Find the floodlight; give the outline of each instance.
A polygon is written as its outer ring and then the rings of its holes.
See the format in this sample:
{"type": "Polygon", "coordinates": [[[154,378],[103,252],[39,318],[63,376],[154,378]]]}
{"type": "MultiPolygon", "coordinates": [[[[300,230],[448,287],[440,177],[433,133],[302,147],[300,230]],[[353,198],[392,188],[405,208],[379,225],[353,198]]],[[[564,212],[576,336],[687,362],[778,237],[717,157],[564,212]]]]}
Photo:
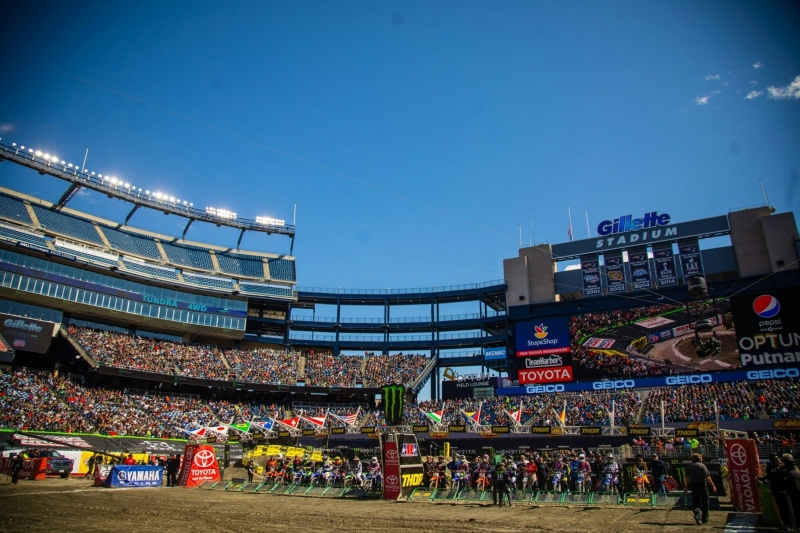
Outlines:
{"type": "Polygon", "coordinates": [[[125,188],[129,189],[131,188],[129,183],[126,183],[124,184],[125,188]]]}
{"type": "Polygon", "coordinates": [[[191,206],[189,207],[193,207],[193,203],[188,204],[191,206]]]}
{"type": "Polygon", "coordinates": [[[145,193],[146,195],[150,195],[150,191],[148,190],[146,190],[145,193]]]}
{"type": "Polygon", "coordinates": [[[67,164],[66,163],[66,162],[62,160],[61,163],[63,165],[67,164]]]}
{"type": "Polygon", "coordinates": [[[185,201],[183,201],[183,205],[187,205],[187,202],[185,201]]]}
{"type": "Polygon", "coordinates": [[[170,196],[169,199],[170,202],[174,202],[175,201],[175,197],[174,196],[170,196]]]}
{"type": "Polygon", "coordinates": [[[25,148],[24,145],[20,147],[23,151],[25,148]]]}
{"type": "Polygon", "coordinates": [[[35,151],[32,149],[28,149],[29,154],[30,153],[32,153],[35,151]]]}
{"type": "Polygon", "coordinates": [[[43,157],[44,157],[44,159],[48,160],[50,159],[50,155],[46,153],[45,153],[43,157]]]}
{"type": "Polygon", "coordinates": [[[16,147],[16,143],[12,143],[12,146],[15,147],[16,147]]]}
{"type": "Polygon", "coordinates": [[[91,175],[93,176],[96,174],[93,172],[91,172],[91,175]]]}
{"type": "Polygon", "coordinates": [[[68,167],[71,168],[73,167],[72,163],[68,163],[68,167]]]}
{"type": "Polygon", "coordinates": [[[35,153],[36,156],[41,156],[42,154],[42,152],[38,150],[35,153]]]}

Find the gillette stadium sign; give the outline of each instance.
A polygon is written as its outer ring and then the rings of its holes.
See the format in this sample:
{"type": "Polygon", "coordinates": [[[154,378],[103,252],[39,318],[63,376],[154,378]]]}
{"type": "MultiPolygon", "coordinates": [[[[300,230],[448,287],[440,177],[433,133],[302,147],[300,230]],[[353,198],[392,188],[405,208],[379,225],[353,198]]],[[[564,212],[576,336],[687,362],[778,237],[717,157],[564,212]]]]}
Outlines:
{"type": "Polygon", "coordinates": [[[731,299],[731,303],[741,364],[743,368],[748,369],[769,366],[793,366],[800,361],[800,307],[798,303],[800,289],[786,289],[784,290],[773,290],[736,296],[731,299]]]}
{"type": "Polygon", "coordinates": [[[584,255],[602,253],[607,251],[647,245],[660,242],[672,242],[689,238],[701,238],[728,234],[730,230],[727,216],[721,216],[681,223],[673,223],[671,215],[650,210],[635,218],[632,214],[602,221],[596,228],[599,238],[591,238],[552,245],[552,255],[554,259],[564,260],[584,255]]]}

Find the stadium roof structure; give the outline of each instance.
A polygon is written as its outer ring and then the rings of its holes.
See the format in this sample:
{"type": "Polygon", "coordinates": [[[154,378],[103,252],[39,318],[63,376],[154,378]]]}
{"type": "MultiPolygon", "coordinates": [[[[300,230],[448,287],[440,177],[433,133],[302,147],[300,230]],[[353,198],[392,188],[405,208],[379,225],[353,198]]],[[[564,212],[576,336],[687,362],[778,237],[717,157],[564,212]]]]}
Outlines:
{"type": "Polygon", "coordinates": [[[174,214],[188,219],[181,238],[185,238],[186,233],[193,222],[198,221],[240,229],[237,245],[238,249],[245,231],[255,231],[263,233],[285,235],[291,238],[291,251],[294,245],[295,227],[280,220],[258,216],[256,220],[240,218],[235,213],[209,208],[202,210],[186,202],[181,202],[171,197],[133,187],[128,183],[110,176],[96,175],[77,165],[73,165],[48,154],[13,143],[10,145],[0,142],[0,162],[6,160],[37,171],[71,183],[57,203],[58,208],[64,207],[81,188],[91,189],[106,195],[110,198],[117,198],[134,205],[133,209],[129,212],[123,224],[127,224],[135,212],[141,207],[150,208],[168,214],[174,214]]]}

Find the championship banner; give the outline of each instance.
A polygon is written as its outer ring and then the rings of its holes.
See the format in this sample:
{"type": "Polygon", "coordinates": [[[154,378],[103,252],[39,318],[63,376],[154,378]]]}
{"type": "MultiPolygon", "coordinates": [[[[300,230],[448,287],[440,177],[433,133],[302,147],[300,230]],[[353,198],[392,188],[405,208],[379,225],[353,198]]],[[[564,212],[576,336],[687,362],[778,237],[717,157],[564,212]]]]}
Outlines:
{"type": "Polygon", "coordinates": [[[758,478],[760,471],[758,452],[753,439],[726,439],[725,445],[732,504],[737,511],[755,513],[760,512],[761,507],[759,498],[760,492],[758,484],[758,478]]]}
{"type": "Polygon", "coordinates": [[[694,276],[703,276],[703,270],[700,250],[698,241],[695,239],[693,240],[679,243],[679,251],[684,279],[694,276]]]}
{"type": "Polygon", "coordinates": [[[795,366],[800,358],[800,324],[797,320],[800,312],[798,301],[800,289],[784,289],[782,290],[771,290],[731,297],[731,304],[740,359],[743,369],[756,369],[771,366],[780,366],[784,367],[795,366]]]}
{"type": "Polygon", "coordinates": [[[206,481],[221,481],[220,471],[215,452],[213,447],[209,445],[186,444],[185,450],[178,481],[178,486],[195,487],[206,481]]]}
{"type": "Polygon", "coordinates": [[[623,258],[621,252],[615,252],[604,256],[607,281],[607,292],[610,294],[625,292],[627,292],[627,287],[625,279],[623,258]]]}
{"type": "Polygon", "coordinates": [[[635,290],[650,289],[652,286],[647,250],[642,248],[635,250],[628,252],[629,264],[631,275],[632,288],[635,290]]]}
{"type": "Polygon", "coordinates": [[[670,244],[667,246],[662,246],[654,247],[653,252],[653,256],[655,267],[656,281],[659,288],[674,286],[678,284],[678,280],[675,265],[675,258],[672,249],[672,245],[670,244]]]}
{"type": "Polygon", "coordinates": [[[163,470],[160,466],[142,465],[114,465],[111,470],[105,478],[103,486],[107,488],[124,487],[159,487],[163,485],[163,470]]]}
{"type": "Polygon", "coordinates": [[[586,257],[581,257],[581,267],[583,282],[583,289],[584,297],[597,296],[603,295],[602,294],[599,259],[597,255],[586,257]]]}

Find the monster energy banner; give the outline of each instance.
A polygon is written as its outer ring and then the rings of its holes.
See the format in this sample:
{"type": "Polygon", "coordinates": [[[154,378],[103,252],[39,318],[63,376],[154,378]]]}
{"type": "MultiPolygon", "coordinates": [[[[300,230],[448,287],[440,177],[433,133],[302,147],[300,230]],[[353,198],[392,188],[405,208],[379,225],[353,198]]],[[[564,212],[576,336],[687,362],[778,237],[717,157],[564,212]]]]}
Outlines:
{"type": "Polygon", "coordinates": [[[585,297],[602,295],[599,260],[597,255],[581,258],[581,266],[583,282],[583,291],[585,297]]]}
{"type": "Polygon", "coordinates": [[[390,384],[381,387],[382,397],[382,401],[385,419],[388,426],[397,426],[402,422],[404,406],[404,400],[405,386],[401,384],[390,384]]]}
{"type": "Polygon", "coordinates": [[[700,250],[698,240],[692,240],[679,243],[679,252],[685,280],[693,276],[703,275],[703,270],[700,250]]]}
{"type": "Polygon", "coordinates": [[[610,294],[623,292],[627,292],[626,284],[623,267],[623,260],[621,252],[618,252],[605,255],[605,262],[607,281],[607,292],[610,294]]]}
{"type": "Polygon", "coordinates": [[[634,290],[649,289],[652,285],[650,274],[648,257],[646,249],[638,249],[633,251],[628,251],[629,264],[631,275],[632,286],[634,290]]]}
{"type": "Polygon", "coordinates": [[[678,279],[676,273],[674,256],[672,250],[672,244],[664,246],[654,247],[653,253],[656,275],[656,280],[659,288],[674,286],[678,284],[678,279]]]}

